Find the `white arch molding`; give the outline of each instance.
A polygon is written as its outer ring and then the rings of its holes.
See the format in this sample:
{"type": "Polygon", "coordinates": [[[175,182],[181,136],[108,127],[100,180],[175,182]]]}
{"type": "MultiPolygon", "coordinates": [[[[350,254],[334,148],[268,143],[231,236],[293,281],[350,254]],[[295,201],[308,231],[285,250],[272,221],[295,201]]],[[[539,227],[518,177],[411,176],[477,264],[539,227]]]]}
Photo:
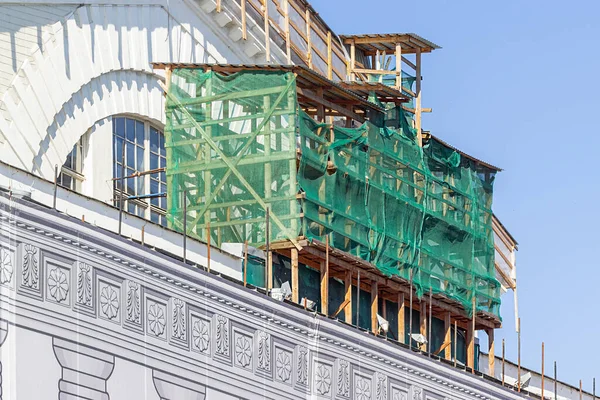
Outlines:
{"type": "Polygon", "coordinates": [[[163,94],[158,85],[159,76],[152,72],[150,61],[194,62],[245,62],[207,24],[181,0],[173,0],[169,11],[178,17],[177,21],[161,6],[134,6],[130,7],[103,5],[96,6],[86,5],[80,7],[63,21],[53,25],[53,31],[44,52],[33,51],[30,59],[24,62],[10,89],[1,97],[5,109],[0,119],[0,131],[6,140],[0,143],[1,160],[51,180],[54,174],[54,165],[61,165],[77,140],[96,122],[111,115],[132,113],[163,123],[163,94]]]}

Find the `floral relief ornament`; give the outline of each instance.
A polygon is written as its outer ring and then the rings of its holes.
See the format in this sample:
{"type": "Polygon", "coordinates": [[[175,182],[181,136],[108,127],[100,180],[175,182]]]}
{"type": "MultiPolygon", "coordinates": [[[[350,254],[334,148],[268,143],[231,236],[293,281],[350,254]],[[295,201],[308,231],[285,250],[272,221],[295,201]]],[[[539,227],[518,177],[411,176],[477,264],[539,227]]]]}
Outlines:
{"type": "Polygon", "coordinates": [[[407,398],[406,393],[403,393],[399,391],[396,391],[394,394],[393,400],[407,400],[407,398]]]}
{"type": "Polygon", "coordinates": [[[149,327],[152,332],[156,336],[160,336],[164,333],[166,321],[165,316],[164,309],[157,304],[156,303],[152,303],[149,308],[148,313],[148,321],[149,327]]]}
{"type": "Polygon", "coordinates": [[[258,368],[266,371],[270,371],[270,361],[271,363],[270,354],[270,335],[263,331],[259,331],[258,334],[259,343],[258,344],[258,368]]]}
{"type": "Polygon", "coordinates": [[[307,384],[308,374],[308,349],[303,346],[299,346],[298,348],[297,375],[297,379],[298,383],[307,384]]]}
{"type": "Polygon", "coordinates": [[[250,341],[247,337],[243,336],[239,336],[236,341],[235,348],[236,360],[241,366],[246,367],[250,364],[251,358],[251,345],[250,341]]]}
{"type": "Polygon", "coordinates": [[[331,370],[326,366],[321,364],[317,368],[315,375],[315,385],[317,392],[321,395],[325,395],[329,393],[331,386],[331,370]]]}
{"type": "Polygon", "coordinates": [[[62,302],[67,298],[67,294],[69,289],[66,274],[59,268],[55,268],[50,271],[48,278],[48,286],[50,295],[58,302],[62,302]]]}
{"type": "Polygon", "coordinates": [[[367,379],[360,377],[358,377],[356,383],[355,391],[356,397],[357,400],[370,400],[371,398],[371,392],[370,383],[367,379]]]}
{"type": "Polygon", "coordinates": [[[289,382],[291,375],[291,362],[289,354],[283,351],[278,353],[276,360],[276,372],[278,377],[284,382],[289,382]]]}
{"type": "Polygon", "coordinates": [[[193,342],[195,347],[201,352],[205,352],[209,347],[210,338],[209,335],[209,327],[207,322],[201,320],[197,320],[194,324],[192,331],[193,342]]]}
{"type": "Polygon", "coordinates": [[[0,247],[0,283],[10,283],[14,270],[12,261],[10,253],[6,250],[0,247]]]}
{"type": "Polygon", "coordinates": [[[175,298],[173,300],[173,318],[172,322],[173,328],[173,336],[179,339],[185,340],[186,334],[185,306],[185,303],[181,299],[175,298]]]}
{"type": "Polygon", "coordinates": [[[216,318],[217,323],[216,332],[216,352],[225,356],[229,356],[229,321],[227,317],[221,315],[217,315],[216,318]]]}
{"type": "Polygon", "coordinates": [[[109,286],[105,286],[101,291],[100,298],[101,309],[103,314],[109,319],[113,319],[117,316],[119,308],[118,296],[116,291],[113,287],[109,286]]]}

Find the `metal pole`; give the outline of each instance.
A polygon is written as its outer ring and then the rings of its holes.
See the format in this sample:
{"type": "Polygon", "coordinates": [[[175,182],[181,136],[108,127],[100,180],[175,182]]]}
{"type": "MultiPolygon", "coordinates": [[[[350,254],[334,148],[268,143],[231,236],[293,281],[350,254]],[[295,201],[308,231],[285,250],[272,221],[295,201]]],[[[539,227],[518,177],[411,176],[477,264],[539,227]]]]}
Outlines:
{"type": "Polygon", "coordinates": [[[248,258],[248,243],[247,239],[244,243],[244,287],[248,286],[247,285],[247,278],[248,258]]]}
{"type": "Polygon", "coordinates": [[[544,353],[545,351],[544,346],[544,342],[542,342],[542,357],[541,376],[541,396],[543,400],[544,398],[544,382],[545,378],[544,359],[545,354],[544,353]]]}
{"type": "Polygon", "coordinates": [[[593,378],[593,379],[593,400],[597,399],[596,398],[595,389],[596,391],[595,378],[593,378]]]}
{"type": "Polygon", "coordinates": [[[458,366],[457,365],[457,340],[458,336],[457,329],[457,322],[455,319],[454,330],[454,367],[458,366]]]}
{"type": "Polygon", "coordinates": [[[206,228],[207,232],[207,270],[210,274],[211,268],[211,240],[210,219],[210,211],[209,213],[209,219],[207,220],[207,224],[206,228]]]}
{"type": "Polygon", "coordinates": [[[431,348],[432,328],[432,289],[430,286],[429,299],[429,313],[428,318],[429,316],[428,325],[427,337],[428,343],[428,353],[431,353],[431,348]]]}
{"type": "Polygon", "coordinates": [[[412,325],[413,303],[413,271],[411,267],[410,283],[409,304],[409,338],[408,336],[409,348],[413,349],[412,348],[412,325]]]}
{"type": "Polygon", "coordinates": [[[502,384],[504,387],[505,381],[505,339],[503,339],[502,342],[502,384]]]}
{"type": "Polygon", "coordinates": [[[54,184],[53,203],[53,209],[57,210],[56,209],[57,193],[58,172],[58,165],[55,165],[54,184]]]}
{"type": "Polygon", "coordinates": [[[187,243],[187,200],[186,202],[187,196],[187,190],[184,190],[183,193],[183,261],[185,264],[187,260],[186,257],[187,251],[186,253],[187,243]]]}
{"type": "Polygon", "coordinates": [[[357,308],[356,326],[358,327],[360,326],[359,322],[360,310],[360,270],[358,271],[357,284],[357,305],[356,310],[357,308]]]}
{"type": "Polygon", "coordinates": [[[120,188],[121,188],[120,192],[119,207],[119,219],[118,234],[121,235],[122,229],[123,207],[123,193],[125,190],[124,184],[125,168],[125,155],[126,143],[127,142],[123,141],[122,150],[122,155],[121,162],[122,160],[121,171],[120,188]]]}
{"type": "Polygon", "coordinates": [[[272,284],[271,268],[272,268],[271,264],[270,249],[270,209],[267,205],[266,212],[266,261],[265,288],[268,292],[272,284]]]}
{"type": "Polygon", "coordinates": [[[557,400],[557,364],[555,360],[554,363],[554,399],[557,400]]]}
{"type": "Polygon", "coordinates": [[[518,383],[517,381],[518,387],[518,392],[522,391],[521,390],[521,321],[519,316],[518,323],[518,383]]]}

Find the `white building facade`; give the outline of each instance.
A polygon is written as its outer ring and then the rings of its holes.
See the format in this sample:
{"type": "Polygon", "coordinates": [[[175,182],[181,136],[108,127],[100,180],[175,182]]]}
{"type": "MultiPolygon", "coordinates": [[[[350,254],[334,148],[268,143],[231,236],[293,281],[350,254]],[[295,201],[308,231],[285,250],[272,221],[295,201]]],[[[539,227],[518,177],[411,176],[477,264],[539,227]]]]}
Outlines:
{"type": "Polygon", "coordinates": [[[164,167],[164,95],[161,88],[162,72],[153,70],[152,62],[260,64],[268,60],[283,65],[291,59],[276,40],[270,41],[261,21],[239,18],[242,3],[234,0],[24,1],[17,3],[0,0],[0,337],[1,383],[0,399],[272,399],[292,398],[381,400],[472,399],[517,399],[525,394],[503,389],[497,382],[452,367],[339,322],[269,298],[225,278],[241,279],[241,257],[214,248],[210,254],[211,274],[190,265],[206,267],[209,251],[204,243],[188,241],[187,263],[180,262],[182,236],[165,228],[163,198],[139,199],[128,203],[123,222],[119,224],[118,197],[120,191],[133,196],[164,191],[164,172],[129,179],[124,189],[114,180],[123,166],[127,174],[164,167]],[[59,186],[53,184],[57,171],[59,186]]]}

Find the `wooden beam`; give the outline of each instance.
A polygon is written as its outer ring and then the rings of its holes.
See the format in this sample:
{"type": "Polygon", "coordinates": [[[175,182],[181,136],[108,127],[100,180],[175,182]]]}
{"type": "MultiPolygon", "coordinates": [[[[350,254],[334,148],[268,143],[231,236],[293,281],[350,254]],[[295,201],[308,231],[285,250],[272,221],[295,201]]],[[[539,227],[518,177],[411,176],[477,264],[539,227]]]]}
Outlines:
{"type": "Polygon", "coordinates": [[[405,309],[406,311],[405,302],[405,294],[401,292],[397,293],[398,312],[397,316],[398,334],[398,339],[401,343],[405,343],[405,335],[406,337],[405,328],[405,309]]]}
{"type": "Polygon", "coordinates": [[[414,70],[416,70],[416,65],[408,59],[403,56],[402,57],[402,61],[412,68],[414,70]]]}
{"type": "MultiPolygon", "coordinates": [[[[488,337],[488,375],[495,376],[495,348],[494,333],[494,329],[485,329],[488,337]]],[[[543,374],[543,367],[542,372],[543,374]]],[[[543,394],[543,387],[542,392],[543,394]]],[[[543,376],[542,379],[543,382],[543,376]]]]}
{"type": "MultiPolygon", "coordinates": [[[[290,28],[289,5],[289,0],[283,0],[284,2],[284,6],[285,28],[285,33],[286,49],[287,63],[291,65],[292,64],[291,53],[291,47],[290,28]]],[[[245,0],[241,0],[244,1],[245,3],[245,0]]]]}
{"type": "Polygon", "coordinates": [[[344,286],[345,284],[345,295],[344,297],[347,304],[344,310],[345,316],[345,323],[352,324],[352,270],[346,270],[345,273],[344,286]]]}
{"type": "Polygon", "coordinates": [[[307,62],[308,66],[312,69],[313,68],[312,61],[312,52],[311,31],[311,13],[309,9],[307,8],[305,12],[306,18],[306,29],[307,51],[307,62]]]}
{"type": "MultiPolygon", "coordinates": [[[[449,312],[445,312],[447,313],[444,313],[444,342],[451,342],[451,326],[452,328],[451,319],[451,315],[449,312]]],[[[451,354],[452,350],[451,346],[449,346],[445,348],[444,352],[444,356],[446,360],[451,360],[451,354]]]]}
{"type": "Polygon", "coordinates": [[[298,259],[298,251],[294,246],[291,250],[291,262],[292,296],[292,302],[299,304],[299,282],[298,259]]]}
{"type": "Polygon", "coordinates": [[[241,0],[241,14],[242,34],[242,38],[243,40],[247,40],[247,23],[246,18],[247,20],[246,4],[247,0],[241,0]]]}
{"type": "Polygon", "coordinates": [[[422,143],[421,108],[421,52],[419,48],[416,53],[416,89],[415,110],[415,126],[417,133],[417,139],[418,145],[422,147],[422,143]]]}
{"type": "MultiPolygon", "coordinates": [[[[466,333],[467,351],[467,366],[474,370],[475,362],[475,321],[473,317],[472,323],[468,325],[466,333]]],[[[475,315],[476,311],[475,307],[473,307],[473,315],[475,315]]],[[[473,295],[473,306],[475,306],[475,298],[473,295]]]]}
{"type": "Polygon", "coordinates": [[[355,45],[353,41],[350,46],[350,81],[353,82],[355,81],[355,74],[354,72],[356,64],[355,53],[355,45]]]}
{"type": "MultiPolygon", "coordinates": [[[[427,335],[427,304],[424,300],[424,298],[423,298],[420,303],[420,334],[424,336],[429,340],[428,336],[427,335]]],[[[424,350],[426,349],[426,345],[420,349],[424,350]]]]}
{"type": "Polygon", "coordinates": [[[269,63],[270,61],[270,24],[268,8],[268,0],[263,0],[262,2],[264,7],[263,12],[264,19],[265,41],[265,52],[266,62],[269,63]]]}
{"type": "Polygon", "coordinates": [[[378,321],[377,317],[378,311],[378,285],[376,281],[371,283],[371,328],[372,332],[376,335],[378,334],[378,321]]]}
{"type": "Polygon", "coordinates": [[[320,285],[321,295],[321,313],[328,315],[328,293],[329,273],[328,264],[325,260],[320,262],[320,273],[321,281],[320,285]]]}
{"type": "Polygon", "coordinates": [[[327,55],[328,79],[333,79],[333,75],[332,54],[332,36],[331,31],[327,31],[327,55]]]}
{"type": "Polygon", "coordinates": [[[353,119],[362,123],[365,121],[364,118],[353,112],[341,106],[319,97],[312,91],[307,89],[297,88],[297,91],[299,95],[304,97],[309,100],[314,102],[319,103],[328,108],[332,110],[337,112],[342,115],[353,119]]]}
{"type": "Polygon", "coordinates": [[[402,83],[402,51],[401,44],[397,42],[396,47],[395,57],[396,59],[396,88],[401,91],[402,83]]]}

